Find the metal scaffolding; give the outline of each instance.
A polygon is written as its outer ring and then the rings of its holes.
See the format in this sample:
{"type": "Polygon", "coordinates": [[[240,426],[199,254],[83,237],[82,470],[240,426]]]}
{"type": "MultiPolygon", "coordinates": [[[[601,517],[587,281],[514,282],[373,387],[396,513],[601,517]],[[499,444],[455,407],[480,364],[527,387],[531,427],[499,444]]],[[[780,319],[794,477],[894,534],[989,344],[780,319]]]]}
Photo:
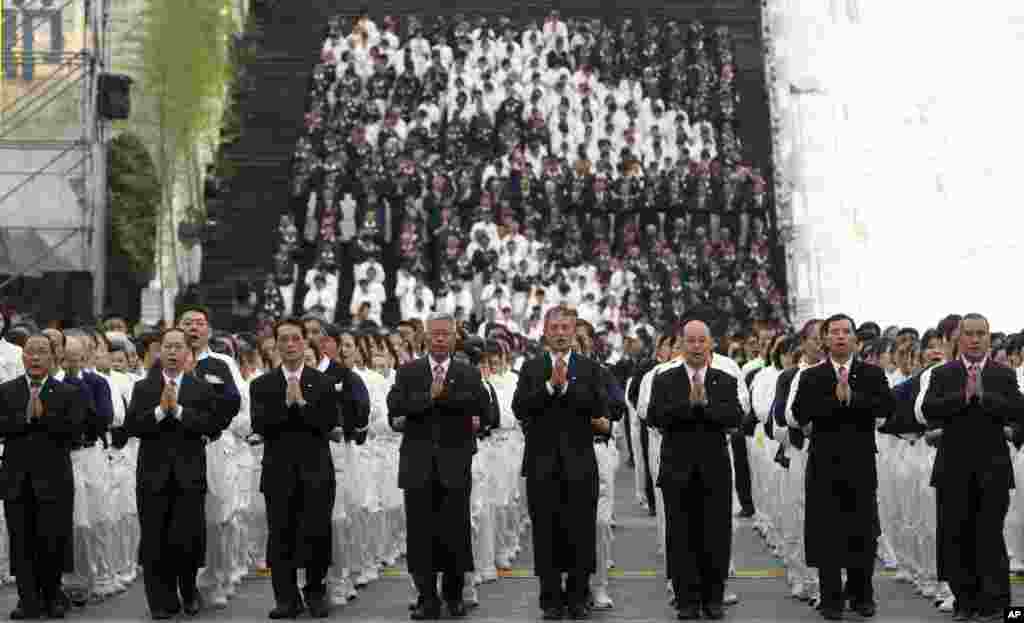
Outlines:
{"type": "Polygon", "coordinates": [[[0,194],[0,223],[11,221],[4,216],[23,208],[21,195],[45,177],[64,177],[75,205],[63,206],[78,224],[68,223],[59,227],[35,226],[2,226],[0,230],[10,254],[12,236],[31,234],[47,242],[43,246],[22,245],[15,248],[34,257],[19,257],[16,267],[4,270],[11,274],[0,282],[0,293],[17,278],[42,271],[75,269],[72,264],[55,261],[57,253],[76,237],[83,250],[79,269],[93,272],[92,312],[99,316],[105,307],[108,215],[106,144],[109,125],[98,112],[98,78],[110,66],[109,25],[109,0],[27,0],[13,5],[7,2],[3,14],[3,95],[0,102],[0,179],[8,183],[0,194]],[[79,127],[63,136],[39,137],[38,122],[54,114],[58,106],[64,105],[77,93],[79,97],[79,127]],[[64,23],[67,15],[80,12],[82,20],[78,51],[65,51],[64,23]],[[16,162],[30,162],[32,166],[11,166],[16,162]]]}

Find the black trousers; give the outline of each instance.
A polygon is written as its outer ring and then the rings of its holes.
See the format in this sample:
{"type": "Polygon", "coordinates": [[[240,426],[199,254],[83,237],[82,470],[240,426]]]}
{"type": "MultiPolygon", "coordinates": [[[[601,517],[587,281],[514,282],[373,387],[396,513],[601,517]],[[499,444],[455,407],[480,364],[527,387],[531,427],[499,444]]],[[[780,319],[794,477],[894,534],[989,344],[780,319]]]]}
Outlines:
{"type": "Polygon", "coordinates": [[[137,496],[142,541],[140,546],[146,597],[151,611],[162,610],[174,613],[181,609],[181,602],[190,602],[197,599],[196,576],[205,556],[205,490],[184,490],[172,483],[166,490],[156,493],[139,490],[137,496]]]}
{"type": "MultiPolygon", "coordinates": [[[[669,574],[679,606],[722,606],[730,562],[732,538],[732,490],[729,473],[715,478],[715,483],[709,482],[707,475],[696,471],[686,485],[663,486],[666,515],[666,557],[669,564],[669,574]]],[[[728,470],[728,462],[723,467],[728,470]]]]}
{"type": "Polygon", "coordinates": [[[407,556],[409,571],[413,578],[422,603],[430,607],[439,605],[441,597],[447,602],[462,601],[464,584],[464,574],[473,569],[472,557],[470,511],[470,490],[462,488],[448,488],[444,486],[435,459],[430,480],[424,487],[403,490],[407,518],[407,556]],[[437,573],[442,575],[442,595],[437,594],[437,573]]]}
{"type": "Polygon", "coordinates": [[[941,529],[944,534],[938,545],[945,550],[943,554],[949,584],[960,610],[977,611],[987,614],[998,611],[1010,605],[1009,563],[1003,528],[1009,504],[1009,494],[1005,486],[983,486],[978,475],[971,475],[963,487],[936,488],[937,510],[941,515],[941,529]]]}
{"type": "Polygon", "coordinates": [[[648,426],[645,421],[641,421],[640,430],[640,441],[641,443],[640,456],[646,467],[645,472],[644,493],[648,504],[648,508],[650,516],[656,516],[656,506],[655,487],[651,473],[651,464],[649,450],[649,435],[648,426]]]}
{"type": "Polygon", "coordinates": [[[40,500],[33,489],[31,482],[27,480],[20,499],[4,501],[4,510],[9,536],[9,550],[19,599],[23,608],[29,611],[37,611],[46,604],[57,599],[72,522],[72,508],[65,501],[53,502],[40,500]]]}
{"type": "MultiPolygon", "coordinates": [[[[302,523],[309,520],[303,516],[309,513],[309,497],[314,493],[300,484],[295,486],[286,494],[264,491],[267,509],[268,525],[268,551],[276,552],[270,560],[272,587],[276,603],[283,605],[300,603],[302,599],[298,585],[297,574],[298,566],[295,562],[298,550],[302,549],[301,539],[302,523]]],[[[308,595],[320,596],[326,593],[325,580],[329,564],[309,564],[305,566],[307,580],[302,591],[308,595]]],[[[331,560],[328,556],[324,560],[331,560]]]]}
{"type": "Polygon", "coordinates": [[[564,588],[561,573],[555,574],[546,574],[540,577],[540,605],[543,610],[585,604],[588,598],[589,586],[589,575],[572,572],[566,574],[564,588]]]}
{"type": "Polygon", "coordinates": [[[730,435],[730,442],[732,449],[732,455],[735,480],[735,488],[740,503],[743,509],[753,509],[751,474],[747,444],[743,430],[730,435]]]}
{"type": "Polygon", "coordinates": [[[844,605],[843,600],[844,596],[850,600],[853,605],[870,603],[874,603],[873,580],[873,566],[847,568],[847,578],[845,588],[842,584],[841,567],[822,567],[818,569],[821,594],[822,607],[827,607],[842,610],[844,605]]]}

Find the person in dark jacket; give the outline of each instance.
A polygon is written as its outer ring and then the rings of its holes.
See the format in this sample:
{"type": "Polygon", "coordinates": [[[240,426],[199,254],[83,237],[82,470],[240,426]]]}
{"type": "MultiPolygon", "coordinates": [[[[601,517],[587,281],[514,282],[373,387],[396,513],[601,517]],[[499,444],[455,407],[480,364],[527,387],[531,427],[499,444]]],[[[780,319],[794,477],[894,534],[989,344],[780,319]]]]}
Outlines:
{"type": "Polygon", "coordinates": [[[590,610],[587,600],[589,577],[596,569],[596,521],[599,481],[593,438],[594,422],[608,417],[608,399],[604,376],[598,364],[572,350],[576,334],[576,311],[567,307],[553,307],[545,316],[545,345],[550,351],[523,364],[513,397],[513,413],[523,424],[526,437],[522,472],[526,479],[528,508],[532,524],[536,574],[540,581],[540,605],[545,619],[554,620],[562,618],[566,605],[572,618],[589,618],[590,610]],[[561,573],[568,574],[563,588],[561,573]]]}
{"type": "Polygon", "coordinates": [[[398,369],[395,382],[387,397],[389,424],[403,433],[399,462],[398,487],[403,489],[407,522],[407,549],[408,567],[419,594],[419,602],[410,615],[413,620],[439,619],[443,597],[451,616],[458,618],[467,616],[463,595],[465,573],[474,570],[470,518],[471,468],[481,416],[487,409],[489,401],[478,369],[451,357],[456,335],[456,321],[451,315],[436,312],[426,322],[430,348],[429,356],[408,363],[398,369]],[[442,573],[442,596],[437,593],[437,573],[442,573]]]}
{"type": "Polygon", "coordinates": [[[139,561],[143,568],[147,601],[153,618],[157,620],[173,618],[180,610],[191,616],[199,613],[200,603],[195,576],[206,560],[205,499],[207,488],[206,455],[205,444],[229,425],[224,412],[218,408],[216,390],[208,383],[191,373],[192,357],[185,332],[180,329],[169,329],[162,334],[160,367],[135,385],[125,424],[127,433],[140,439],[136,481],[140,530],[139,561]]]}
{"type": "Polygon", "coordinates": [[[883,369],[854,358],[856,327],[850,316],[841,314],[830,317],[822,325],[821,331],[829,356],[822,364],[802,370],[791,409],[795,423],[811,431],[806,472],[805,550],[807,565],[818,568],[821,591],[821,613],[826,620],[841,620],[844,605],[841,569],[848,571],[845,591],[854,612],[865,617],[874,616],[876,609],[872,579],[880,527],[877,494],[876,438],[877,418],[886,419],[892,414],[891,394],[883,369]]]}
{"type": "Polygon", "coordinates": [[[301,321],[286,318],[275,325],[275,337],[283,366],[254,380],[250,386],[253,433],[263,440],[265,447],[259,488],[266,500],[268,527],[267,559],[271,569],[275,606],[269,614],[270,619],[295,618],[307,608],[314,618],[328,617],[325,577],[330,564],[332,548],[331,519],[335,496],[335,473],[328,437],[336,427],[338,418],[334,388],[327,376],[303,364],[306,342],[301,321]],[[297,587],[297,569],[306,569],[305,602],[297,587]]]}
{"type": "Polygon", "coordinates": [[[958,358],[933,369],[922,407],[924,419],[929,427],[943,429],[942,440],[938,447],[930,483],[936,490],[939,532],[938,537],[939,573],[948,580],[955,597],[955,620],[1001,621],[1004,608],[1010,605],[1009,565],[1003,528],[1009,504],[1009,490],[1015,486],[1011,457],[1006,443],[1007,427],[1019,429],[1024,415],[1024,401],[1014,371],[990,359],[991,335],[988,320],[980,314],[966,314],[960,324],[958,358]]]}
{"type": "Polygon", "coordinates": [[[739,426],[741,413],[738,397],[737,380],[727,373],[711,367],[709,356],[712,337],[706,324],[697,319],[684,324],[677,336],[684,348],[683,364],[665,370],[655,378],[648,413],[650,424],[662,432],[661,460],[657,484],[664,493],[666,516],[666,554],[680,619],[699,617],[701,613],[709,619],[722,619],[724,590],[730,564],[732,531],[732,472],[726,440],[726,431],[739,426]]]}
{"type": "Polygon", "coordinates": [[[79,390],[49,377],[55,353],[51,341],[43,334],[31,334],[24,344],[23,357],[25,374],[0,385],[0,434],[5,440],[4,458],[0,468],[0,490],[10,541],[11,572],[16,578],[19,605],[9,614],[12,620],[37,618],[44,614],[54,618],[63,618],[64,604],[59,592],[61,573],[71,570],[72,562],[69,555],[72,536],[74,485],[70,454],[71,442],[81,431],[85,403],[79,390]]]}

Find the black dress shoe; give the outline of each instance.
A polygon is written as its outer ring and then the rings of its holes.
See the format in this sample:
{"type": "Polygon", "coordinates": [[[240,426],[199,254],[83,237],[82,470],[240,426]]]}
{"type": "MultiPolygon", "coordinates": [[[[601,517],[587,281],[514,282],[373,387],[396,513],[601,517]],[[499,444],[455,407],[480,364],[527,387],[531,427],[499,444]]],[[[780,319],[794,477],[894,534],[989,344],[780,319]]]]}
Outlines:
{"type": "Polygon", "coordinates": [[[962,610],[958,610],[953,613],[952,619],[953,621],[962,622],[970,621],[973,617],[973,613],[970,611],[962,610]]]}
{"type": "Polygon", "coordinates": [[[563,608],[545,608],[543,611],[543,620],[563,620],[563,608]]]}
{"type": "Polygon", "coordinates": [[[468,612],[467,607],[463,600],[448,602],[447,605],[449,616],[453,618],[465,618],[468,612]]]}
{"type": "Polygon", "coordinates": [[[830,606],[822,607],[820,611],[822,616],[826,620],[834,620],[832,621],[842,620],[842,611],[838,608],[830,606]]]}
{"type": "Polygon", "coordinates": [[[46,609],[47,617],[53,619],[64,619],[68,608],[58,599],[48,603],[46,609]]]}
{"type": "Polygon", "coordinates": [[[192,599],[184,602],[183,607],[183,612],[188,616],[194,616],[198,615],[201,609],[200,599],[197,596],[192,599]]]}
{"type": "Polygon", "coordinates": [[[754,508],[750,507],[751,508],[744,508],[736,515],[740,518],[752,518],[756,514],[754,508]]]}
{"type": "Polygon", "coordinates": [[[151,611],[151,618],[154,620],[167,620],[172,619],[175,615],[168,611],[160,609],[156,609],[151,611]]]}
{"type": "Polygon", "coordinates": [[[309,613],[312,618],[329,618],[329,609],[325,597],[321,595],[307,597],[306,603],[306,607],[309,613]]]}
{"type": "Polygon", "coordinates": [[[440,605],[433,605],[419,604],[410,614],[410,620],[439,620],[441,615],[441,610],[440,605]]]}
{"type": "Polygon", "coordinates": [[[10,620],[31,620],[40,618],[42,613],[40,609],[36,608],[28,608],[24,607],[19,603],[10,614],[10,620]]]}
{"type": "Polygon", "coordinates": [[[684,605],[677,610],[677,620],[695,620],[700,618],[700,610],[698,606],[694,605],[684,605]]]}
{"type": "Polygon", "coordinates": [[[876,615],[876,604],[871,602],[863,602],[861,603],[857,603],[851,604],[851,610],[862,617],[870,618],[876,615]]]}
{"type": "Polygon", "coordinates": [[[301,602],[293,602],[295,603],[281,604],[277,604],[273,610],[269,613],[268,617],[275,620],[286,619],[295,619],[302,613],[304,609],[301,602]]]}
{"type": "Polygon", "coordinates": [[[715,605],[705,605],[703,609],[704,617],[710,620],[721,620],[724,616],[724,610],[722,605],[717,604],[715,605]]]}
{"type": "Polygon", "coordinates": [[[591,618],[591,610],[586,604],[576,604],[568,608],[568,617],[575,620],[585,620],[591,618]]]}

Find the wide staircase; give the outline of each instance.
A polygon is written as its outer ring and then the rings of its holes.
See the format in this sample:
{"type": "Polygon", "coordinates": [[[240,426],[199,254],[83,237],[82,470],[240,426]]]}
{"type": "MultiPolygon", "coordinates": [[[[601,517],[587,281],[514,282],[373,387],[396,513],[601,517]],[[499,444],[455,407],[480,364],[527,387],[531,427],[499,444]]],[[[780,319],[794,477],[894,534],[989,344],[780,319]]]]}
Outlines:
{"type": "Polygon", "coordinates": [[[278,2],[268,10],[257,5],[245,35],[248,54],[242,84],[235,103],[240,121],[240,137],[233,143],[222,147],[222,159],[227,177],[220,199],[208,203],[209,217],[220,224],[213,231],[213,239],[204,246],[202,297],[214,313],[218,327],[238,323],[232,316],[233,304],[243,284],[258,291],[268,269],[281,207],[291,200],[290,175],[291,155],[300,132],[310,77],[322,45],[327,12],[321,3],[301,1],[278,2]]]}
{"type": "MultiPolygon", "coordinates": [[[[220,223],[204,248],[200,299],[211,308],[218,328],[242,330],[252,328],[252,318],[236,316],[236,301],[247,289],[260,294],[272,264],[281,209],[294,201],[290,188],[291,158],[302,128],[312,70],[319,58],[326,27],[332,18],[355,15],[364,6],[378,23],[385,14],[442,14],[491,15],[504,12],[514,18],[542,19],[554,7],[566,15],[594,15],[616,20],[629,15],[637,19],[675,19],[685,23],[695,19],[728,26],[736,42],[737,88],[741,95],[738,118],[764,120],[741,129],[752,159],[762,165],[770,181],[771,152],[769,112],[764,86],[764,64],[761,49],[761,9],[758,0],[697,0],[666,2],[639,0],[627,3],[605,1],[529,2],[510,8],[508,4],[491,0],[453,0],[429,9],[411,0],[383,0],[365,5],[340,3],[333,0],[258,0],[244,38],[250,51],[244,70],[246,77],[235,104],[240,116],[241,134],[238,140],[221,148],[227,185],[218,200],[208,201],[209,216],[220,223]]],[[[352,272],[342,269],[338,315],[346,311],[352,272]]],[[[300,282],[309,264],[300,261],[300,282]]],[[[300,284],[295,300],[302,301],[303,289],[300,284]]],[[[342,249],[341,266],[347,266],[342,249]]]]}

